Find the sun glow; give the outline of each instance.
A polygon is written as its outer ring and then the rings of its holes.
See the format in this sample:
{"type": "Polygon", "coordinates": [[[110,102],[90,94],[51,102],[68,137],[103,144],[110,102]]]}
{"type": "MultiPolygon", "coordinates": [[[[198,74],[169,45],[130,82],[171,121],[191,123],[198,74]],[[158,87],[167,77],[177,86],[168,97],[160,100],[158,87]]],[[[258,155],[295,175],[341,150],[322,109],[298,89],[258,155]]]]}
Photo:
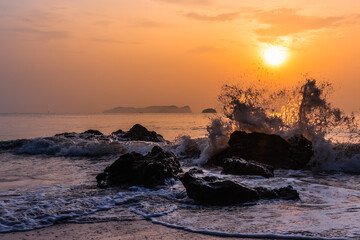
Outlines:
{"type": "Polygon", "coordinates": [[[266,63],[270,65],[277,66],[283,63],[287,58],[287,48],[280,46],[269,46],[263,50],[262,55],[263,58],[266,63]]]}

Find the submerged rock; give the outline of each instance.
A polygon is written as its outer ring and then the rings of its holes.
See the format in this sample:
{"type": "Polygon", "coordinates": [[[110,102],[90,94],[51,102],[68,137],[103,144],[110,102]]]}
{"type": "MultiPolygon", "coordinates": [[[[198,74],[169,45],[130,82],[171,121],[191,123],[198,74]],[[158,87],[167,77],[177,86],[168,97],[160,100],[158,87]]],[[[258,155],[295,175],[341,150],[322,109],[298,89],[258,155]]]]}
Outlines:
{"type": "Polygon", "coordinates": [[[248,133],[239,131],[235,131],[231,135],[228,143],[229,147],[217,154],[209,160],[209,164],[221,165],[225,158],[238,157],[248,160],[253,160],[257,162],[270,165],[276,168],[291,169],[300,169],[306,166],[306,165],[310,160],[313,154],[312,143],[303,136],[297,136],[287,141],[278,135],[272,135],[261,133],[248,133]]]}
{"type": "Polygon", "coordinates": [[[159,142],[163,142],[164,140],[162,136],[154,131],[148,131],[147,128],[146,128],[139,124],[135,124],[129,131],[125,133],[122,137],[123,138],[135,141],[146,141],[159,142]]]}
{"type": "Polygon", "coordinates": [[[105,187],[113,185],[125,186],[138,185],[148,187],[154,187],[158,185],[165,185],[166,180],[173,178],[176,179],[178,175],[182,170],[177,159],[173,153],[164,151],[161,147],[155,146],[150,153],[144,156],[134,152],[123,155],[111,165],[105,169],[103,173],[98,174],[96,178],[99,187],[105,187]]]}
{"type": "Polygon", "coordinates": [[[274,177],[274,168],[271,166],[253,161],[248,161],[241,158],[235,158],[237,157],[233,158],[227,158],[223,160],[222,165],[223,169],[223,173],[237,175],[257,175],[269,178],[270,177],[274,177]]]}
{"type": "Polygon", "coordinates": [[[262,187],[259,187],[255,188],[259,195],[261,199],[274,199],[293,200],[300,200],[299,194],[291,185],[287,185],[289,186],[277,189],[270,190],[262,187]]]}
{"type": "Polygon", "coordinates": [[[295,200],[300,199],[297,191],[290,186],[277,189],[267,189],[262,187],[254,188],[248,187],[244,185],[227,180],[222,180],[214,176],[197,177],[196,174],[201,174],[202,170],[192,169],[184,174],[180,179],[186,189],[187,194],[189,198],[192,198],[200,202],[212,205],[229,205],[255,201],[262,199],[272,199],[295,200]]]}

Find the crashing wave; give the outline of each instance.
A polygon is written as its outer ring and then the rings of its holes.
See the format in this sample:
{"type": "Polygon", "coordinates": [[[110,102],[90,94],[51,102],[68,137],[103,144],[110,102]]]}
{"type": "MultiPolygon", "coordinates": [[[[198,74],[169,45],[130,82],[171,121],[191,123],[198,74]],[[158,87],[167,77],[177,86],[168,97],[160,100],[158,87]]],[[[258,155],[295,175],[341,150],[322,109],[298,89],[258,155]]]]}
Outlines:
{"type": "Polygon", "coordinates": [[[337,170],[355,172],[360,172],[360,131],[354,114],[347,115],[338,108],[333,107],[328,101],[327,98],[331,85],[328,83],[319,83],[314,79],[307,79],[302,85],[293,89],[284,89],[273,91],[268,88],[246,87],[243,88],[235,86],[227,85],[223,86],[222,93],[218,98],[223,105],[225,119],[217,118],[213,120],[212,125],[208,127],[210,145],[206,154],[208,156],[214,154],[225,147],[231,132],[234,130],[249,132],[259,132],[269,134],[276,134],[288,139],[295,135],[301,134],[313,142],[314,146],[314,155],[308,166],[315,170],[337,170]],[[339,135],[347,133],[345,139],[339,135]]]}

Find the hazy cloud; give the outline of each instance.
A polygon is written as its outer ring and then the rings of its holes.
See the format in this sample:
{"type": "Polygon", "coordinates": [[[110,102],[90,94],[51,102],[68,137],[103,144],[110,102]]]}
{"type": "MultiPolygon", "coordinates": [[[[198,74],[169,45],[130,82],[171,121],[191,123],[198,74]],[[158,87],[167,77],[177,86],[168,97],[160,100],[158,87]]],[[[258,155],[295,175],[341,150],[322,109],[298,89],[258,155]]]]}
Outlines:
{"type": "MultiPolygon", "coordinates": [[[[37,22],[51,22],[56,21],[60,19],[60,14],[48,11],[34,10],[27,12],[22,18],[23,21],[32,23],[37,22]]],[[[16,18],[18,17],[17,15],[16,18]]]]}
{"type": "Polygon", "coordinates": [[[187,17],[187,18],[201,21],[216,21],[220,22],[225,21],[231,21],[236,19],[237,18],[238,18],[239,13],[237,12],[224,13],[215,15],[208,15],[200,14],[193,12],[191,12],[184,15],[187,17]]]}
{"type": "Polygon", "coordinates": [[[41,40],[45,40],[58,39],[70,38],[70,34],[68,32],[64,31],[44,30],[37,29],[33,28],[2,28],[0,31],[6,32],[10,32],[23,34],[27,34],[35,36],[41,40]]]}
{"type": "Polygon", "coordinates": [[[162,2],[174,4],[185,5],[211,5],[213,1],[211,0],[152,0],[158,2],[162,2]]]}
{"type": "Polygon", "coordinates": [[[92,23],[95,25],[103,26],[107,26],[113,23],[113,21],[105,20],[99,20],[92,23]]]}
{"type": "Polygon", "coordinates": [[[142,21],[138,21],[131,24],[130,27],[147,28],[157,28],[166,27],[166,25],[161,23],[149,20],[140,20],[142,21]]]}
{"type": "Polygon", "coordinates": [[[345,19],[345,17],[324,17],[326,18],[312,16],[308,16],[300,15],[297,9],[282,8],[255,14],[254,16],[260,23],[270,25],[267,27],[255,29],[255,33],[262,37],[271,37],[284,36],[304,32],[314,30],[319,30],[325,28],[330,28],[337,27],[339,22],[345,19]]]}
{"type": "Polygon", "coordinates": [[[120,44],[126,44],[133,45],[142,44],[141,42],[129,41],[122,41],[109,39],[95,38],[91,38],[90,40],[97,42],[105,43],[120,44]]]}
{"type": "Polygon", "coordinates": [[[189,50],[188,52],[193,54],[197,54],[212,53],[224,52],[225,50],[226,49],[221,49],[210,46],[199,46],[199,47],[189,50]]]}

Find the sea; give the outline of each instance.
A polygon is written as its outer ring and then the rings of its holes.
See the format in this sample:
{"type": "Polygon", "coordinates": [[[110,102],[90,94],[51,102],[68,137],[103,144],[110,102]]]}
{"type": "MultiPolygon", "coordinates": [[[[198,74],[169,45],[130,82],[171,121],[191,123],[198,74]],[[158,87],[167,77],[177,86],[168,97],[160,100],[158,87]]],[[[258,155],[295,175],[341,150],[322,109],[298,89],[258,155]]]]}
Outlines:
{"type": "Polygon", "coordinates": [[[222,174],[220,170],[205,168],[204,165],[211,149],[211,136],[214,125],[219,124],[219,114],[0,114],[0,233],[38,229],[64,223],[91,223],[111,221],[134,221],[142,219],[166,226],[193,232],[221,236],[255,238],[296,239],[360,239],[360,136],[357,132],[335,129],[327,133],[326,141],[315,145],[315,154],[310,166],[302,170],[276,170],[274,178],[265,178],[257,176],[238,176],[222,174]],[[290,185],[299,192],[301,201],[268,200],[229,206],[212,206],[201,204],[187,197],[186,191],[180,180],[170,180],[167,185],[151,189],[135,186],[125,189],[117,187],[97,188],[96,176],[123,154],[131,152],[146,154],[156,145],[172,152],[178,157],[184,172],[194,167],[203,168],[204,174],[234,181],[253,187],[261,186],[269,188],[278,188],[290,185]],[[57,134],[67,132],[81,133],[89,129],[100,130],[105,136],[120,129],[126,131],[138,123],[163,136],[166,142],[159,143],[139,141],[123,141],[94,138],[64,138],[57,134]],[[202,153],[199,157],[181,155],[189,140],[195,141],[202,153]],[[337,135],[339,140],[334,143],[337,135]]]}

